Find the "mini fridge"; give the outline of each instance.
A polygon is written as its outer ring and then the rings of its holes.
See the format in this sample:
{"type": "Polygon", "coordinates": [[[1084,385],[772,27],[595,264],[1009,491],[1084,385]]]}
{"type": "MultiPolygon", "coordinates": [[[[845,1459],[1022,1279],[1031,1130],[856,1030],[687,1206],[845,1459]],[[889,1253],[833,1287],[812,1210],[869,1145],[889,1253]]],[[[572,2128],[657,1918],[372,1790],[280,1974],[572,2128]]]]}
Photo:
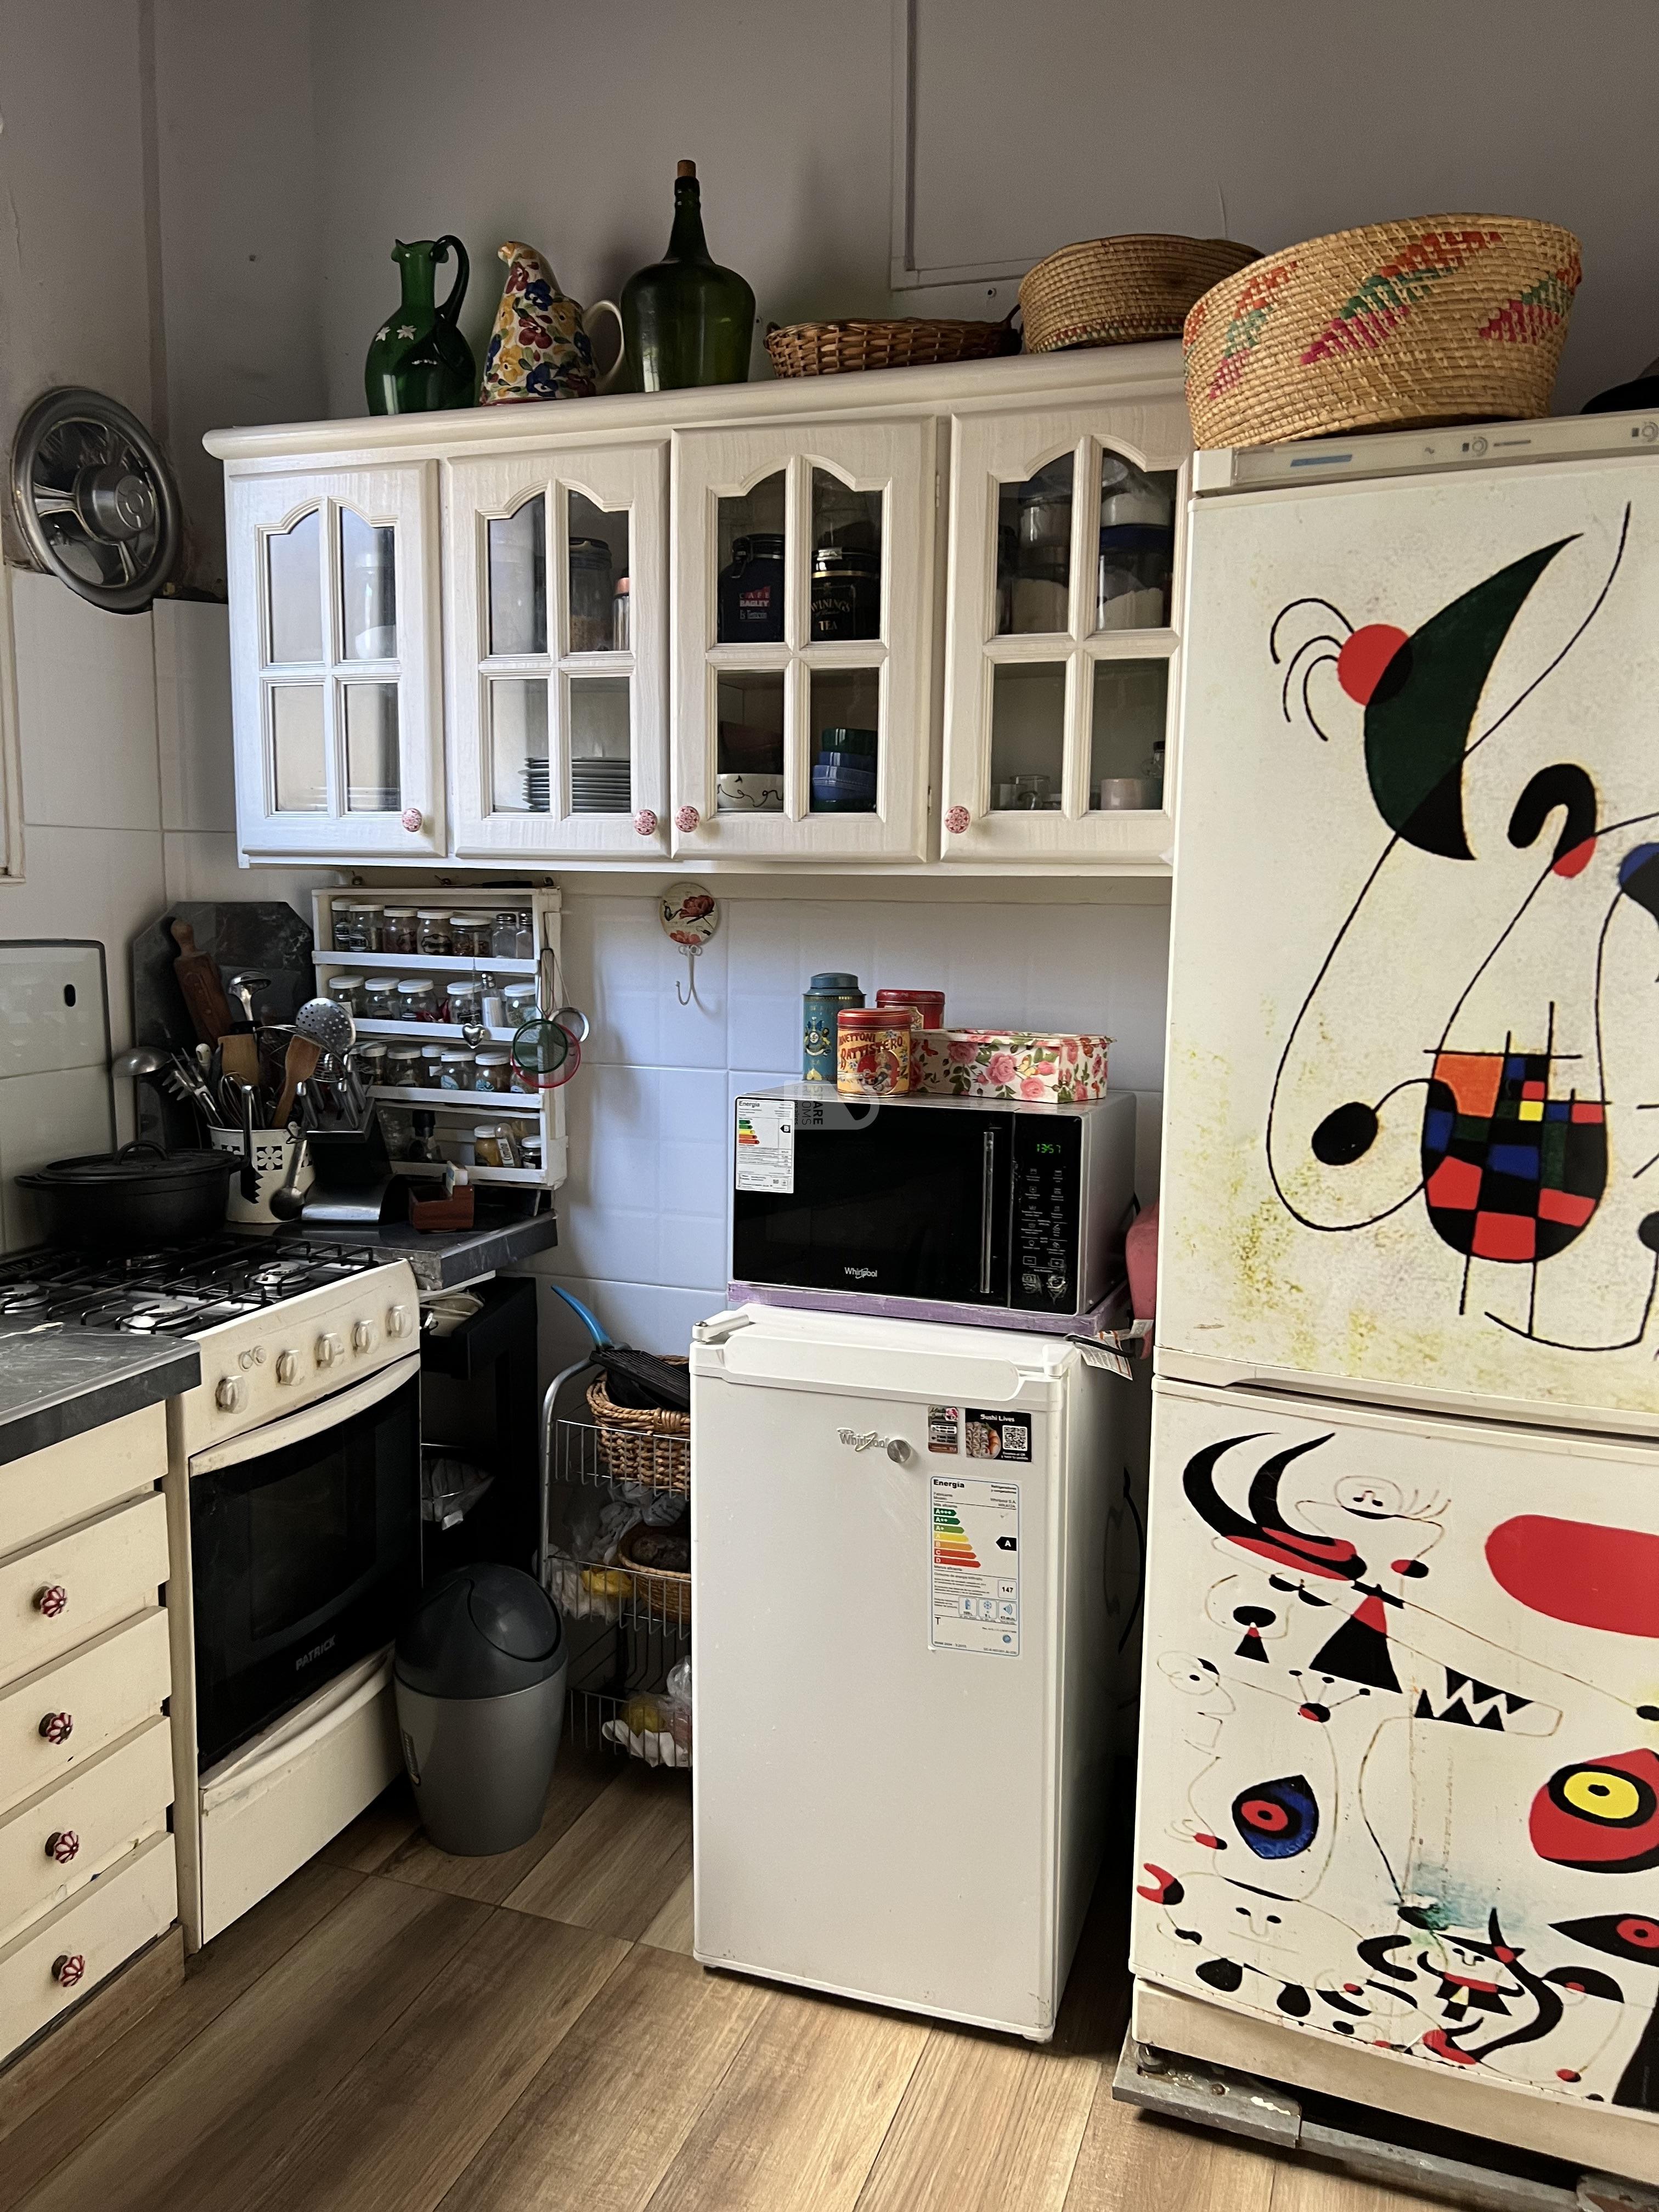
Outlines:
{"type": "Polygon", "coordinates": [[[1131,1753],[1138,1655],[1147,1393],[1062,1337],[752,1305],[698,1324],[691,1344],[695,1891],[695,1954],[702,1963],[1043,2040],[1050,2038],[1115,1802],[1114,1763],[1131,1753]]]}

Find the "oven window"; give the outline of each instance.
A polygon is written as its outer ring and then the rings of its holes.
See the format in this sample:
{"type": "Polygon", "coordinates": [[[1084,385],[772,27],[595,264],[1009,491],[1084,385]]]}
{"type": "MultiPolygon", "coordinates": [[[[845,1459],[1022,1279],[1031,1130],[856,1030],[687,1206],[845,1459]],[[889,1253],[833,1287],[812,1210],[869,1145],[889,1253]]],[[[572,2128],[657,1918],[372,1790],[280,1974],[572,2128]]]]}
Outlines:
{"type": "Polygon", "coordinates": [[[344,1450],[337,1448],[249,1492],[251,1629],[256,1643],[283,1633],[338,1600],[374,1564],[376,1533],[373,1486],[354,1477],[344,1450]]]}

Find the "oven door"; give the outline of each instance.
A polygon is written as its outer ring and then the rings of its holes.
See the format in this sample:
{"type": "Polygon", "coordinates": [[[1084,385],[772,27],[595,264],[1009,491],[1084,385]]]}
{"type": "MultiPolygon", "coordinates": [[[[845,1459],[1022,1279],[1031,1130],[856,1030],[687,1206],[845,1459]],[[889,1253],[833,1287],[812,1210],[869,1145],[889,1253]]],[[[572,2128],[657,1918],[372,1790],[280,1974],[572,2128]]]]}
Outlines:
{"type": "Polygon", "coordinates": [[[189,1483],[198,1765],[204,1769],[366,1654],[390,1642],[418,1592],[420,1575],[418,1354],[332,1397],[192,1459],[189,1483]]]}
{"type": "Polygon", "coordinates": [[[793,1192],[733,1191],[732,1274],[737,1281],[964,1304],[1008,1304],[1011,1117],[1007,1113],[832,1099],[800,1103],[796,1116],[793,1192]]]}

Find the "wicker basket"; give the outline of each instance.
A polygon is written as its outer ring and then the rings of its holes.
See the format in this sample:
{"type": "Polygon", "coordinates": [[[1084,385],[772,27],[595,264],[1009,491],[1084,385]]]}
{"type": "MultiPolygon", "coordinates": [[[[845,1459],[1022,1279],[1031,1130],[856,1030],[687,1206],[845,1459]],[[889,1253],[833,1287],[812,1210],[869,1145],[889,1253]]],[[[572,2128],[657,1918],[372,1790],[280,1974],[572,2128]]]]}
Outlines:
{"type": "Polygon", "coordinates": [[[1184,331],[1188,404],[1198,447],[1261,445],[1382,426],[1407,427],[1486,418],[1515,420],[1547,413],[1580,269],[1578,240],[1565,228],[1526,219],[1451,214],[1337,233],[1278,252],[1218,284],[1193,307],[1184,331]]]}
{"type": "MultiPolygon", "coordinates": [[[[635,1408],[619,1405],[609,1395],[603,1372],[590,1383],[585,1395],[597,1434],[599,1454],[611,1480],[648,1485],[658,1489],[690,1494],[690,1415],[670,1410],[635,1408]]],[[[669,1356],[667,1364],[688,1366],[685,1357],[669,1356]]]]}
{"type": "Polygon", "coordinates": [[[1029,270],[1018,290],[1027,353],[1137,343],[1179,337],[1188,309],[1210,288],[1259,257],[1256,249],[1224,240],[1200,240],[1176,235],[1133,234],[1075,242],[1048,256],[1029,270]]]}
{"type": "Polygon", "coordinates": [[[633,1579],[635,1607],[668,1626],[683,1626],[690,1623],[691,1578],[690,1573],[641,1565],[631,1557],[634,1540],[647,1530],[642,1522],[628,1530],[617,1544],[617,1562],[633,1579]]]}
{"type": "Polygon", "coordinates": [[[851,320],[768,326],[765,345],[779,377],[791,378],[978,360],[1019,349],[1010,317],[996,323],[914,318],[883,320],[851,320]]]}

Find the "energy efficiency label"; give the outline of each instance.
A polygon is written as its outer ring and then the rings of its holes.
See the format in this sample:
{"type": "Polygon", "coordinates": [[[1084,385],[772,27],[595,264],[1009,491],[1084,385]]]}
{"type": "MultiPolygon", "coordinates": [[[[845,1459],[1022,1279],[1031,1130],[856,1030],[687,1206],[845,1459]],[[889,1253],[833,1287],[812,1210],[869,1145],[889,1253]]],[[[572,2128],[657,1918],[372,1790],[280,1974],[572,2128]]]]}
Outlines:
{"type": "Polygon", "coordinates": [[[934,1474],[930,1477],[930,1649],[1016,1656],[1019,1650],[1019,1485],[1016,1482],[934,1474]]]}

